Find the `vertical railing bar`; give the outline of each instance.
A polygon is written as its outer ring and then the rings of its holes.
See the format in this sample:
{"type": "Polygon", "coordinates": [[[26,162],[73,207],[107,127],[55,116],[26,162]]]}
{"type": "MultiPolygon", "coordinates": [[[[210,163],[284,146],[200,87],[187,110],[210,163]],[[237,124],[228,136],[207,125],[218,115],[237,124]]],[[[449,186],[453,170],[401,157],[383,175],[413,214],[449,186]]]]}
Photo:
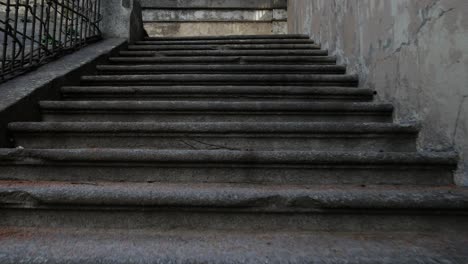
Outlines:
{"type": "MultiPolygon", "coordinates": [[[[12,50],[11,65],[11,69],[13,72],[16,62],[16,51],[17,39],[12,38],[12,50]]],[[[19,0],[16,0],[15,3],[15,16],[14,21],[13,34],[15,34],[16,36],[18,22],[19,10],[19,0]]]]}
{"type": "MultiPolygon", "coordinates": [[[[62,43],[63,25],[64,6],[64,4],[65,0],[62,0],[62,2],[60,6],[61,8],[60,17],[59,34],[58,42],[61,47],[61,48],[65,48],[62,43]]],[[[60,0],[56,0],[58,1],[60,0]]]]}
{"type": "Polygon", "coordinates": [[[55,5],[54,10],[53,27],[52,44],[52,52],[54,56],[58,47],[57,46],[57,33],[58,9],[58,4],[56,0],[54,1],[53,1],[55,5]]]}
{"type": "Polygon", "coordinates": [[[50,0],[46,0],[47,2],[46,12],[45,26],[46,26],[44,30],[46,39],[45,42],[45,57],[47,57],[49,52],[49,39],[51,35],[50,34],[50,8],[51,4],[50,0]]]}
{"type": "Polygon", "coordinates": [[[90,31],[89,33],[91,20],[90,11],[90,0],[86,0],[86,3],[85,12],[87,20],[86,19],[85,34],[85,43],[90,35],[90,31]]]}
{"type": "Polygon", "coordinates": [[[36,24],[37,6],[37,0],[34,0],[33,3],[33,8],[32,13],[33,11],[32,17],[33,21],[32,19],[31,39],[30,58],[30,62],[31,66],[33,64],[34,54],[35,53],[34,51],[36,32],[36,24]]]}
{"type": "Polygon", "coordinates": [[[26,44],[26,39],[28,20],[29,4],[29,0],[26,0],[24,10],[25,13],[23,19],[23,30],[22,43],[23,49],[22,47],[21,60],[21,65],[24,65],[25,56],[26,44]]]}
{"type": "Polygon", "coordinates": [[[71,13],[71,29],[68,35],[70,39],[71,48],[72,47],[74,47],[74,36],[76,31],[75,28],[75,12],[74,14],[75,6],[75,0],[71,0],[72,2],[72,9],[73,11],[71,13]]]}
{"type": "Polygon", "coordinates": [[[98,6],[98,0],[94,0],[93,18],[93,36],[97,35],[98,34],[96,21],[98,20],[98,10],[97,12],[98,6]]]}
{"type": "Polygon", "coordinates": [[[10,8],[11,3],[10,1],[12,0],[7,0],[6,8],[5,13],[5,18],[4,37],[2,51],[2,77],[1,75],[2,82],[5,78],[5,74],[6,74],[5,70],[7,66],[6,63],[7,65],[8,39],[8,33],[9,27],[10,13],[11,9],[10,8]]]}
{"type": "Polygon", "coordinates": [[[83,46],[83,26],[84,22],[83,13],[84,0],[82,0],[78,2],[81,2],[80,9],[79,7],[80,21],[80,47],[83,46]]]}
{"type": "Polygon", "coordinates": [[[40,61],[43,47],[43,33],[45,30],[44,25],[45,27],[44,20],[44,0],[41,0],[41,11],[39,25],[40,23],[38,38],[39,38],[38,41],[38,61],[40,61]]]}

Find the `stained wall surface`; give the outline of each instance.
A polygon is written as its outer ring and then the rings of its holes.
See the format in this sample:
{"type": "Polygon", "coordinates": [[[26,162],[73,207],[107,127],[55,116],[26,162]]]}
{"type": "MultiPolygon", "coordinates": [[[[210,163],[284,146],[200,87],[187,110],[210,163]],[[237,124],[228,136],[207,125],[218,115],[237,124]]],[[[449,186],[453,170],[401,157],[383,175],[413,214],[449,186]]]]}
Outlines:
{"type": "Polygon", "coordinates": [[[360,74],[361,86],[375,89],[378,93],[378,99],[393,103],[396,108],[396,122],[421,122],[422,131],[418,146],[422,150],[446,151],[454,149],[460,153],[462,160],[456,179],[458,184],[468,186],[468,1],[462,0],[289,0],[288,13],[288,25],[290,33],[307,33],[338,57],[340,62],[348,65],[351,73],[360,74]]]}
{"type": "Polygon", "coordinates": [[[190,36],[213,35],[271,34],[279,34],[286,33],[287,29],[286,16],[286,0],[177,0],[169,0],[165,1],[157,0],[142,0],[144,26],[147,32],[151,36],[190,36]]]}

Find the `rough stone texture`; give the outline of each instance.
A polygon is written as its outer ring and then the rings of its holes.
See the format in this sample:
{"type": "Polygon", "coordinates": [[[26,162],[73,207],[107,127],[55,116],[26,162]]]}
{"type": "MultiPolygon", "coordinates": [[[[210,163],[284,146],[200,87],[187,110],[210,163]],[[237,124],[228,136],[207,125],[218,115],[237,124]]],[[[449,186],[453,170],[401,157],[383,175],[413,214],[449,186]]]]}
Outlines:
{"type": "Polygon", "coordinates": [[[130,1],[126,0],[106,0],[102,2],[101,11],[102,9],[103,20],[101,24],[101,29],[104,37],[111,38],[126,38],[131,42],[142,39],[146,34],[142,26],[143,25],[142,18],[142,12],[139,0],[134,0],[130,1]]]}
{"type": "Polygon", "coordinates": [[[249,34],[272,34],[272,22],[225,22],[221,23],[215,22],[187,22],[183,23],[165,22],[156,22],[158,23],[149,22],[145,24],[145,29],[149,36],[199,36],[226,35],[249,34]]]}
{"type": "Polygon", "coordinates": [[[55,98],[59,98],[59,90],[61,86],[76,83],[80,78],[83,73],[94,73],[96,64],[101,63],[107,60],[109,56],[118,52],[126,42],[124,39],[109,39],[92,45],[44,66],[35,71],[5,83],[0,86],[0,146],[4,147],[12,145],[7,134],[7,123],[15,121],[23,121],[40,120],[40,113],[36,103],[40,100],[55,98]]]}
{"type": "MultiPolygon", "coordinates": [[[[246,21],[256,22],[265,21],[270,22],[273,18],[273,10],[198,10],[168,10],[148,9],[143,11],[143,18],[145,22],[168,22],[172,21],[189,22],[197,21],[201,22],[203,21],[207,22],[238,21],[246,21]]],[[[279,18],[284,20],[287,18],[279,18]]]]}
{"type": "Polygon", "coordinates": [[[216,1],[210,0],[141,0],[142,5],[144,8],[161,9],[197,9],[204,8],[227,9],[264,9],[281,8],[285,9],[287,5],[287,0],[214,0],[216,1]]]}
{"type": "Polygon", "coordinates": [[[191,1],[178,0],[176,1],[143,1],[143,19],[145,28],[150,36],[194,36],[207,35],[270,34],[283,34],[287,32],[287,28],[284,26],[287,19],[286,5],[286,1],[246,0],[191,1]]]}
{"type": "Polygon", "coordinates": [[[289,30],[293,33],[309,33],[313,38],[338,56],[340,60],[350,66],[350,70],[360,74],[361,86],[377,89],[380,99],[394,103],[397,111],[396,116],[397,120],[420,120],[424,123],[419,143],[421,149],[444,150],[456,148],[464,158],[457,177],[458,185],[468,185],[468,101],[468,16],[468,2],[464,0],[423,0],[419,1],[395,0],[343,0],[339,1],[317,0],[290,0],[289,5],[289,30]]]}
{"type": "Polygon", "coordinates": [[[54,264],[89,264],[93,263],[112,264],[139,263],[192,263],[196,264],[207,263],[250,264],[269,263],[274,264],[287,263],[295,264],[306,263],[328,264],[333,263],[386,264],[443,263],[463,264],[468,257],[464,245],[468,244],[465,234],[446,234],[439,232],[402,232],[389,234],[380,232],[369,233],[271,232],[250,232],[246,233],[234,232],[181,231],[159,232],[148,230],[123,230],[69,229],[1,228],[0,233],[0,262],[4,264],[26,263],[35,264],[49,263],[54,264]]]}

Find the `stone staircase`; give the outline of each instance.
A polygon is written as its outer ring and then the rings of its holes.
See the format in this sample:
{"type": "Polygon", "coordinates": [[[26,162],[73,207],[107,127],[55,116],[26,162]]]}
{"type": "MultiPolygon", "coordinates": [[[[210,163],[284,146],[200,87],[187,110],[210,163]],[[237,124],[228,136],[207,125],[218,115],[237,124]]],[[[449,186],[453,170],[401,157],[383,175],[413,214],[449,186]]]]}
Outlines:
{"type": "Polygon", "coordinates": [[[8,127],[18,148],[0,150],[0,263],[465,263],[468,258],[468,190],[454,185],[453,174],[457,166],[457,154],[417,152],[418,124],[395,124],[392,120],[393,105],[373,101],[373,90],[358,88],[358,77],[346,74],[346,67],[336,65],[336,59],[304,35],[251,36],[152,38],[131,45],[117,57],[110,57],[108,65],[99,65],[95,75],[83,76],[80,85],[62,88],[62,101],[40,101],[43,122],[13,123],[8,127]]]}

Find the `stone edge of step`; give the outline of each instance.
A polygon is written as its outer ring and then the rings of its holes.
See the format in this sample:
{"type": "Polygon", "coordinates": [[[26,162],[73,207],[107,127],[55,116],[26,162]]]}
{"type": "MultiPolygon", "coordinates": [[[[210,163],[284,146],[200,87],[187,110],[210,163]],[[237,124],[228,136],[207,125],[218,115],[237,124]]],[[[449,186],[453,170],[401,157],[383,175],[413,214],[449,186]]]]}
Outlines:
{"type": "Polygon", "coordinates": [[[392,186],[333,186],[263,185],[235,184],[182,184],[160,183],[122,183],[96,182],[92,184],[84,182],[52,182],[0,181],[0,206],[39,206],[56,205],[119,206],[153,207],[189,207],[225,209],[229,208],[244,209],[254,211],[280,211],[297,210],[314,211],[324,209],[445,209],[462,210],[466,215],[468,211],[468,188],[450,186],[440,187],[392,186]]]}
{"type": "Polygon", "coordinates": [[[168,64],[164,65],[96,65],[96,71],[122,71],[126,72],[133,71],[141,71],[146,70],[153,71],[176,72],[180,72],[185,70],[200,71],[206,70],[207,71],[245,71],[249,70],[262,71],[293,71],[291,72],[300,71],[302,72],[307,71],[319,71],[317,70],[344,73],[346,70],[346,66],[342,65],[300,65],[302,66],[294,65],[263,65],[259,64],[255,65],[194,65],[187,64],[181,65],[173,65],[168,64]]]}
{"type": "Polygon", "coordinates": [[[310,37],[304,34],[278,34],[274,35],[236,35],[214,36],[200,36],[178,37],[146,37],[145,40],[157,41],[158,40],[214,40],[237,39],[309,39],[310,37]]]}
{"type": "Polygon", "coordinates": [[[67,94],[75,94],[89,93],[93,94],[98,93],[104,93],[143,94],[147,93],[174,94],[197,94],[204,93],[209,94],[213,93],[224,94],[229,94],[233,93],[250,95],[251,94],[280,95],[288,94],[295,95],[355,95],[374,96],[374,90],[365,88],[350,87],[312,87],[290,86],[63,86],[60,92],[67,94]]]}
{"type": "Polygon", "coordinates": [[[392,104],[380,103],[357,103],[353,102],[345,103],[323,102],[307,103],[303,102],[227,102],[211,101],[207,102],[201,101],[175,101],[177,102],[169,101],[41,101],[39,103],[41,110],[88,110],[92,111],[97,109],[113,111],[134,110],[146,110],[177,111],[181,110],[188,111],[202,111],[206,110],[215,111],[219,110],[228,111],[241,111],[245,112],[254,111],[266,111],[292,111],[341,112],[345,111],[368,112],[380,112],[390,114],[393,112],[394,108],[392,104]]]}
{"type": "Polygon", "coordinates": [[[128,132],[143,133],[153,132],[156,133],[171,132],[192,133],[246,133],[268,133],[272,134],[279,133],[302,133],[319,134],[323,133],[332,134],[380,134],[399,135],[406,134],[416,136],[420,127],[419,125],[409,124],[398,125],[390,123],[333,123],[319,122],[315,123],[285,122],[262,122],[258,123],[250,122],[221,122],[199,123],[201,122],[187,123],[135,122],[134,123],[124,122],[15,122],[8,125],[9,130],[15,133],[45,133],[49,132],[60,133],[100,133],[124,133],[128,132]]]}
{"type": "Polygon", "coordinates": [[[0,149],[0,163],[21,162],[29,163],[68,162],[84,161],[95,162],[168,162],[203,163],[250,164],[292,164],[342,165],[346,164],[357,165],[372,165],[431,166],[445,166],[456,169],[458,158],[457,152],[409,152],[405,153],[395,152],[368,152],[364,151],[348,152],[305,151],[245,151],[223,150],[162,150],[140,149],[74,149],[70,150],[60,149],[27,149],[18,148],[14,149],[0,149]]]}
{"type": "Polygon", "coordinates": [[[175,62],[186,61],[191,62],[195,61],[210,62],[214,61],[219,62],[246,62],[244,63],[253,62],[265,62],[263,61],[273,62],[277,63],[286,61],[297,62],[325,62],[336,63],[338,57],[334,56],[266,56],[156,56],[154,55],[149,57],[110,57],[108,61],[117,63],[122,62],[168,62],[177,61],[175,62]]]}

